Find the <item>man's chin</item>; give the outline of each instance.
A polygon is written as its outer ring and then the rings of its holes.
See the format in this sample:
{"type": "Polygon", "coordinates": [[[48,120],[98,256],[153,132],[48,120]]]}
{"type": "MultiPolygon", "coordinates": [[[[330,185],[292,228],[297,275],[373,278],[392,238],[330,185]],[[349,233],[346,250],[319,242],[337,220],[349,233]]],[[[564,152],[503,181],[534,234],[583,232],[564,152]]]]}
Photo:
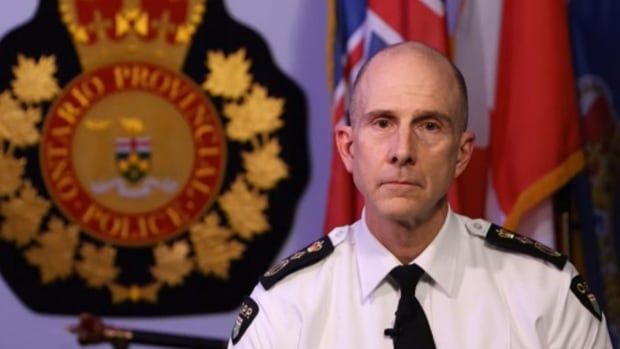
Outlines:
{"type": "Polygon", "coordinates": [[[444,205],[447,207],[447,201],[443,201],[441,200],[433,206],[431,205],[421,204],[422,200],[413,200],[410,198],[394,198],[382,202],[377,207],[380,215],[385,219],[397,222],[409,223],[414,222],[421,223],[431,218],[437,211],[441,211],[444,205]]]}
{"type": "Polygon", "coordinates": [[[422,213],[418,205],[414,205],[410,203],[392,203],[391,205],[387,205],[381,209],[381,215],[390,220],[398,222],[403,221],[410,221],[413,219],[417,219],[422,213]]]}

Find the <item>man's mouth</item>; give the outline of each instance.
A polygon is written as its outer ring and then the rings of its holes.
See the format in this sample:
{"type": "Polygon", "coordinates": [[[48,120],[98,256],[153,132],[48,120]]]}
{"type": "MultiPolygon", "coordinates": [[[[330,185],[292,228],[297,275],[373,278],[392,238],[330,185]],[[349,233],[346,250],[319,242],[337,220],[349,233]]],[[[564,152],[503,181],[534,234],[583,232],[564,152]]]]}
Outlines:
{"type": "Polygon", "coordinates": [[[420,186],[420,183],[415,181],[402,179],[395,179],[393,180],[386,180],[381,183],[382,185],[399,186],[420,186]]]}

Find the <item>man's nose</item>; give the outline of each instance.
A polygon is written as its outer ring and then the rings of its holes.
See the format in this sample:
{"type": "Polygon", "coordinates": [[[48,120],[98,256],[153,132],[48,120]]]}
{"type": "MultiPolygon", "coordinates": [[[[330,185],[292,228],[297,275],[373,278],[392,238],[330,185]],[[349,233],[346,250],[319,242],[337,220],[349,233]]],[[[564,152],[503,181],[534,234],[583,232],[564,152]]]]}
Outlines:
{"type": "Polygon", "coordinates": [[[391,152],[389,162],[394,165],[401,166],[415,163],[415,145],[414,136],[412,132],[409,128],[402,128],[396,133],[394,135],[392,142],[391,152]]]}

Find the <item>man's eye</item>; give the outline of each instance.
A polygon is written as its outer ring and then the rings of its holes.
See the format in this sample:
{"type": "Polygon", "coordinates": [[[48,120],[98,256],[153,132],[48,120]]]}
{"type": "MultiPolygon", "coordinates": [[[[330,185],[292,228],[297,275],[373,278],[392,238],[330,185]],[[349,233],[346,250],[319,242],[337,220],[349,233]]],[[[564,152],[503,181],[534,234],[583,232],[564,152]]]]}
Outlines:
{"type": "Polygon", "coordinates": [[[439,125],[433,122],[425,122],[423,125],[424,129],[430,131],[435,131],[439,129],[439,125]]]}
{"type": "Polygon", "coordinates": [[[386,119],[379,119],[375,121],[375,123],[378,127],[383,128],[387,128],[390,124],[388,120],[386,119]]]}

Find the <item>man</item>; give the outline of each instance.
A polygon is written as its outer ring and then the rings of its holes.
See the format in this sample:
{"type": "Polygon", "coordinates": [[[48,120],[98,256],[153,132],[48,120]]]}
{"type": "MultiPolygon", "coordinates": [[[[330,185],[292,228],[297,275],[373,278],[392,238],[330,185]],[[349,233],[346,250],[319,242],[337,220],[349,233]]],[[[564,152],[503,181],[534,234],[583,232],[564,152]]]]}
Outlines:
{"type": "Polygon", "coordinates": [[[366,201],[362,219],[352,225],[337,228],[321,239],[277,264],[264,275],[250,297],[244,301],[228,344],[235,348],[611,348],[605,320],[585,283],[565,257],[538,243],[481,220],[474,220],[452,213],[446,197],[451,181],[462,173],[471,158],[474,135],[467,131],[467,96],[464,82],[458,70],[441,54],[421,44],[408,42],[389,47],[375,55],[363,69],[354,86],[351,103],[350,124],[337,127],[336,139],[341,158],[366,201]]]}

